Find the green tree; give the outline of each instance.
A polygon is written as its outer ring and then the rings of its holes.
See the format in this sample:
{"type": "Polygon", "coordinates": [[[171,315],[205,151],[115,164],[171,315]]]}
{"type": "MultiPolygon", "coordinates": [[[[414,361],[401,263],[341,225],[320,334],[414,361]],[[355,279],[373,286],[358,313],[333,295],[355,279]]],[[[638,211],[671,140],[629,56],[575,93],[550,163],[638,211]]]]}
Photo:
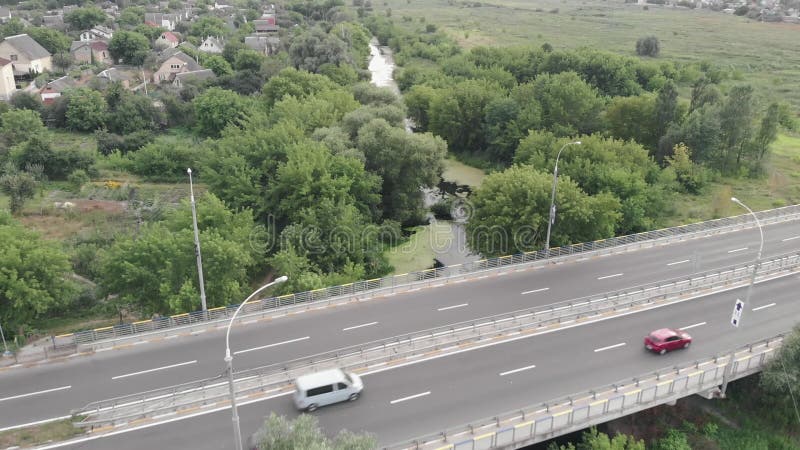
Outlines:
{"type": "Polygon", "coordinates": [[[88,29],[96,25],[101,24],[106,20],[106,14],[101,9],[94,6],[88,6],[75,9],[64,16],[64,21],[72,26],[76,30],[83,30],[88,29]]]}
{"type": "Polygon", "coordinates": [[[220,76],[229,75],[233,73],[233,68],[222,56],[218,55],[211,55],[203,58],[203,66],[207,68],[212,70],[216,76],[220,76]]]}
{"type": "MultiPolygon", "coordinates": [[[[136,237],[121,237],[101,258],[100,284],[104,292],[118,295],[122,303],[133,305],[144,317],[155,313],[170,314],[194,311],[200,309],[200,301],[196,269],[190,204],[185,200],[178,209],[169,213],[164,221],[144,225],[136,237]]],[[[223,306],[241,302],[249,289],[248,274],[256,268],[259,244],[252,232],[253,220],[251,211],[233,212],[221,201],[211,194],[206,194],[197,199],[198,226],[202,243],[204,270],[215,275],[205,280],[209,307],[223,306]]]]}
{"type": "Polygon", "coordinates": [[[719,110],[720,124],[720,143],[722,147],[723,160],[721,168],[725,170],[738,169],[746,150],[753,131],[754,112],[753,97],[754,92],[751,85],[739,85],[732,88],[719,110]]]}
{"type": "Polygon", "coordinates": [[[667,157],[665,161],[668,167],[675,171],[677,180],[687,192],[698,195],[708,180],[708,174],[706,169],[699,164],[694,163],[691,158],[691,150],[682,143],[675,146],[673,150],[672,155],[667,157]]]}
{"type": "Polygon", "coordinates": [[[486,107],[494,100],[503,96],[505,92],[497,85],[485,80],[467,80],[455,84],[452,88],[440,92],[432,101],[429,116],[430,120],[429,127],[430,131],[442,137],[447,142],[449,150],[455,153],[480,153],[487,147],[486,138],[483,127],[483,122],[486,115],[486,107]]]}
{"type": "Polygon", "coordinates": [[[7,145],[12,146],[30,139],[32,136],[45,134],[46,130],[40,116],[36,111],[25,109],[13,109],[0,115],[0,122],[2,122],[0,129],[0,134],[7,145]]]}
{"type": "Polygon", "coordinates": [[[136,27],[138,25],[144,23],[144,19],[145,11],[144,7],[138,6],[131,6],[123,9],[117,21],[121,25],[130,28],[136,27]]]}
{"type": "Polygon", "coordinates": [[[37,183],[34,177],[29,173],[20,171],[11,164],[6,164],[0,177],[0,190],[9,197],[9,208],[12,214],[17,215],[21,214],[26,201],[34,197],[37,187],[37,183]]]}
{"type": "Polygon", "coordinates": [[[147,37],[139,33],[124,30],[120,30],[115,32],[109,44],[109,52],[115,62],[138,66],[142,65],[150,50],[150,44],[147,37]]]}
{"type": "Polygon", "coordinates": [[[16,109],[26,109],[38,112],[42,111],[42,104],[40,95],[38,93],[26,92],[21,90],[17,90],[12,95],[9,103],[16,109]]]}
{"type": "Polygon", "coordinates": [[[122,90],[119,98],[115,100],[113,105],[109,104],[109,112],[105,121],[109,131],[123,135],[128,135],[137,131],[146,130],[152,130],[156,128],[162,120],[162,114],[153,104],[152,100],[148,97],[139,95],[134,95],[126,90],[122,90]]]}
{"type": "Polygon", "coordinates": [[[204,39],[208,37],[216,37],[223,38],[227,35],[225,22],[221,19],[213,16],[206,15],[193,22],[189,31],[189,35],[204,39]]]}
{"type": "MultiPolygon", "coordinates": [[[[678,92],[673,82],[669,81],[661,88],[655,102],[654,109],[655,114],[656,134],[659,138],[665,134],[670,124],[680,122],[681,114],[678,103],[678,92]]],[[[662,154],[657,154],[657,160],[662,161],[668,155],[662,154]]]]}
{"type": "Polygon", "coordinates": [[[419,187],[434,186],[439,182],[443,169],[443,160],[446,154],[446,144],[443,140],[428,133],[422,134],[410,134],[401,128],[393,127],[383,119],[376,119],[360,129],[357,139],[357,148],[362,151],[366,158],[366,169],[379,175],[383,179],[382,198],[383,217],[402,223],[415,223],[420,220],[422,209],[422,194],[419,187]]]}
{"type": "Polygon", "coordinates": [[[260,52],[248,48],[239,51],[236,55],[233,65],[234,69],[239,71],[244,70],[259,71],[262,63],[265,61],[266,57],[260,52]]]}
{"type": "Polygon", "coordinates": [[[91,131],[102,127],[106,119],[107,107],[106,100],[100,92],[87,88],[79,88],[68,91],[66,95],[67,99],[67,108],[65,116],[66,122],[66,126],[70,129],[80,131],[91,131]]]}
{"type": "Polygon", "coordinates": [[[278,101],[284,97],[290,95],[300,100],[317,93],[328,90],[338,89],[338,86],[325,76],[311,73],[307,71],[288,68],[281,71],[275,76],[269,79],[264,85],[262,91],[263,95],[263,99],[267,107],[270,108],[278,101]]]}
{"type": "Polygon", "coordinates": [[[260,450],[289,450],[302,448],[320,450],[371,450],[378,447],[377,438],[368,434],[356,434],[342,429],[333,439],[329,439],[320,428],[316,417],[304,413],[291,422],[282,416],[271,413],[259,430],[251,438],[251,442],[260,450]]]}
{"type": "Polygon", "coordinates": [[[762,118],[760,125],[753,139],[752,144],[754,148],[753,152],[759,160],[763,159],[769,149],[769,145],[777,139],[778,129],[780,122],[780,105],[775,102],[770,104],[762,118]]]}
{"type": "Polygon", "coordinates": [[[651,448],[653,450],[692,450],[692,448],[685,433],[675,429],[669,429],[664,437],[659,438],[651,448]]]}
{"type": "Polygon", "coordinates": [[[45,239],[15,221],[6,213],[0,212],[0,267],[4,267],[0,274],[0,316],[7,339],[23,326],[70,301],[76,292],[75,286],[67,280],[70,269],[70,261],[58,242],[45,239]]]}
{"type": "Polygon", "coordinates": [[[338,65],[342,63],[347,64],[352,64],[352,59],[347,50],[347,44],[336,35],[327,33],[318,26],[310,30],[302,32],[293,36],[288,52],[291,59],[292,63],[296,68],[314,73],[318,72],[321,66],[328,64],[338,65]]]}
{"type": "Polygon", "coordinates": [[[577,134],[589,134],[598,129],[600,112],[605,104],[597,90],[581,79],[576,72],[563,72],[554,75],[548,74],[543,74],[537,77],[533,83],[534,99],[541,105],[542,117],[542,126],[560,136],[569,136],[577,134]]]}
{"type": "Polygon", "coordinates": [[[656,100],[652,94],[644,94],[636,97],[616,97],[611,100],[605,112],[604,118],[609,131],[613,137],[623,140],[632,140],[644,146],[654,154],[661,136],[655,115],[656,100]]]}
{"type": "MultiPolygon", "coordinates": [[[[583,433],[581,441],[577,446],[577,450],[645,450],[645,445],[643,440],[636,440],[634,436],[619,434],[615,435],[613,438],[602,432],[598,432],[594,427],[583,433]]],[[[576,446],[571,443],[559,446],[558,444],[552,443],[547,450],[576,450],[576,446]]],[[[681,447],[674,450],[683,450],[681,447]]]]}
{"type": "Polygon", "coordinates": [[[70,47],[70,39],[63,33],[57,30],[44,27],[27,27],[25,30],[26,33],[49,52],[53,54],[68,52],[70,47]]]}
{"type": "Polygon", "coordinates": [[[218,137],[224,128],[230,125],[238,125],[244,114],[245,101],[235,92],[214,87],[209,89],[202,94],[196,97],[193,101],[196,124],[196,129],[201,135],[214,137],[218,137]]]}
{"type": "MultiPolygon", "coordinates": [[[[472,195],[472,215],[467,223],[467,240],[470,248],[486,257],[500,256],[539,249],[544,242],[550,205],[550,194],[552,174],[537,171],[533,167],[516,165],[502,172],[493,173],[485,178],[481,186],[472,195]]],[[[621,204],[612,194],[604,192],[592,197],[583,192],[569,176],[560,176],[556,193],[557,220],[551,234],[551,246],[555,247],[575,242],[586,242],[613,236],[616,225],[621,217],[621,204]]]]}
{"type": "Polygon", "coordinates": [[[785,400],[791,399],[791,397],[797,398],[800,394],[800,325],[795,325],[791,333],[785,336],[780,348],[775,356],[761,373],[760,384],[765,390],[774,395],[785,400]]]}
{"type": "Polygon", "coordinates": [[[406,106],[408,112],[408,116],[411,120],[415,131],[422,132],[428,131],[430,119],[430,113],[431,105],[436,95],[438,95],[437,90],[429,86],[423,85],[415,85],[403,94],[403,100],[406,106]]]}

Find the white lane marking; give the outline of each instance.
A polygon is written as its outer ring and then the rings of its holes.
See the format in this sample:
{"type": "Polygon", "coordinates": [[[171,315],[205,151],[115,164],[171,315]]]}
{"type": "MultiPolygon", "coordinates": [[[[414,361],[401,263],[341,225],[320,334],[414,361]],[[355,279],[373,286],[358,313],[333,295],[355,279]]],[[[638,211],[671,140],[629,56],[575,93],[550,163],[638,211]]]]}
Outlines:
{"type": "Polygon", "coordinates": [[[791,240],[800,239],[800,236],[796,236],[788,238],[782,240],[782,242],[791,241],[791,240]]]}
{"type": "Polygon", "coordinates": [[[759,310],[768,308],[776,305],[776,303],[772,303],[765,305],[755,308],[752,309],[752,311],[757,311],[759,310]]]}
{"type": "Polygon", "coordinates": [[[372,322],[358,325],[345,328],[342,329],[342,331],[347,331],[356,329],[370,326],[378,324],[380,322],[374,321],[376,322],[372,322]]]}
{"type": "Polygon", "coordinates": [[[69,389],[73,386],[69,385],[68,386],[64,386],[57,388],[49,389],[35,392],[8,397],[4,398],[0,398],[0,402],[33,396],[48,393],[63,390],[69,389]]]}
{"type": "Polygon", "coordinates": [[[503,376],[512,374],[527,370],[532,369],[536,367],[535,365],[531,365],[529,366],[523,367],[504,372],[499,373],[499,376],[503,376]]]}
{"type": "Polygon", "coordinates": [[[624,346],[627,344],[623,342],[624,343],[620,343],[613,345],[609,346],[600,348],[594,350],[594,352],[598,352],[607,350],[624,346]]]}
{"type": "Polygon", "coordinates": [[[549,290],[549,286],[548,288],[544,288],[532,290],[521,292],[521,295],[524,295],[532,293],[536,293],[545,291],[549,290]]]}
{"type": "Polygon", "coordinates": [[[234,355],[242,354],[248,352],[260,350],[277,346],[285,344],[297,342],[305,340],[310,339],[310,335],[305,337],[299,338],[285,341],[258,347],[242,350],[234,352],[234,355]]]}
{"type": "Polygon", "coordinates": [[[112,380],[115,380],[129,377],[139,375],[172,368],[193,364],[197,363],[197,360],[189,361],[170,365],[142,371],[112,377],[112,380]]]}
{"type": "Polygon", "coordinates": [[[696,327],[702,326],[707,324],[707,322],[702,322],[698,323],[684,327],[680,327],[679,329],[681,330],[685,330],[690,329],[696,327]]]}
{"type": "Polygon", "coordinates": [[[53,422],[68,419],[73,416],[64,416],[51,418],[29,423],[23,424],[2,428],[0,428],[0,433],[7,431],[24,428],[53,422]]]}
{"type": "Polygon", "coordinates": [[[748,247],[744,247],[745,248],[733,249],[735,250],[730,250],[726,253],[733,253],[743,251],[748,249],[748,247]]]}
{"type": "Polygon", "coordinates": [[[684,260],[668,263],[667,266],[671,266],[688,262],[692,261],[688,259],[687,259],[685,260],[684,260]]]}
{"type": "Polygon", "coordinates": [[[619,273],[615,274],[606,276],[599,277],[596,279],[601,280],[611,278],[618,277],[623,275],[623,273],[619,273]]]}
{"type": "Polygon", "coordinates": [[[390,404],[394,404],[413,399],[429,395],[431,391],[427,391],[427,392],[417,394],[390,401],[390,404]]]}
{"type": "Polygon", "coordinates": [[[464,303],[462,304],[445,307],[439,308],[438,307],[437,311],[443,311],[458,308],[465,307],[469,305],[468,303],[464,303]]]}

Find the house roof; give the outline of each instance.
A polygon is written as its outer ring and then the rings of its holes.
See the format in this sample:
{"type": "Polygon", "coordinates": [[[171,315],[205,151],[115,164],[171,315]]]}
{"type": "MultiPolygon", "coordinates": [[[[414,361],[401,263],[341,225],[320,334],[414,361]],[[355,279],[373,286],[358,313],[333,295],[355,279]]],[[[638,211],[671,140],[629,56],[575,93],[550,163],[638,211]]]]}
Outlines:
{"type": "Polygon", "coordinates": [[[222,42],[219,38],[212,36],[211,36],[206,37],[206,38],[201,45],[201,48],[207,43],[214,45],[219,48],[223,48],[224,46],[222,42]]]}
{"type": "Polygon", "coordinates": [[[61,92],[66,89],[73,87],[77,84],[75,82],[70,76],[64,76],[54,80],[47,83],[45,87],[42,88],[42,90],[47,90],[53,92],[61,92]]]}
{"type": "Polygon", "coordinates": [[[171,32],[167,31],[163,33],[162,33],[161,37],[166,40],[173,42],[179,42],[180,40],[177,35],[171,32]]]}
{"type": "Polygon", "coordinates": [[[6,66],[7,64],[11,63],[11,61],[4,58],[0,57],[0,67],[6,66]]]}
{"type": "Polygon", "coordinates": [[[0,17],[9,17],[11,16],[11,12],[9,8],[2,6],[0,6],[0,17]]]}
{"type": "Polygon", "coordinates": [[[199,70],[185,72],[176,74],[174,78],[184,81],[188,79],[196,79],[203,80],[212,78],[216,77],[212,69],[201,69],[199,70]]]}
{"type": "Polygon", "coordinates": [[[99,78],[104,78],[110,81],[120,81],[131,80],[132,76],[124,71],[118,69],[118,68],[113,67],[102,71],[96,76],[99,78]]]}
{"type": "Polygon", "coordinates": [[[193,58],[179,50],[178,52],[165,59],[164,62],[171,58],[176,58],[180,60],[185,63],[185,67],[189,72],[201,70],[202,68],[193,58]]]}
{"type": "Polygon", "coordinates": [[[31,60],[39,59],[51,56],[51,54],[43,47],[27,34],[22,34],[6,37],[5,40],[18,51],[26,55],[31,60]]]}
{"type": "Polygon", "coordinates": [[[108,49],[108,43],[107,43],[103,41],[92,41],[90,44],[91,48],[96,51],[103,51],[108,49]]]}
{"type": "Polygon", "coordinates": [[[91,42],[89,41],[72,41],[71,45],[69,50],[71,53],[85,46],[89,46],[91,42]]]}

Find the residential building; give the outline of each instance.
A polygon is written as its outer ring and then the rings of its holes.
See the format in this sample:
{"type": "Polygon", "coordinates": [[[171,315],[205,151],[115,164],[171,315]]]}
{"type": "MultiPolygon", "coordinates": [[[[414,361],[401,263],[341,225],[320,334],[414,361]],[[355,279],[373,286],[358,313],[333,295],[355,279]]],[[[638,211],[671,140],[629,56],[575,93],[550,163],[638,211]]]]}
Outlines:
{"type": "Polygon", "coordinates": [[[97,40],[99,41],[73,41],[70,49],[70,53],[75,61],[85,63],[97,63],[110,64],[113,62],[106,42],[97,40]]]}
{"type": "Polygon", "coordinates": [[[15,76],[25,76],[31,73],[39,73],[52,70],[51,54],[27,34],[22,34],[6,37],[0,44],[0,58],[8,59],[12,62],[13,70],[15,76]]]}
{"type": "Polygon", "coordinates": [[[12,62],[9,60],[4,58],[0,58],[0,99],[8,101],[16,90],[16,86],[14,78],[12,62]]]}
{"type": "Polygon", "coordinates": [[[223,42],[221,38],[209,36],[202,42],[198,49],[200,51],[207,53],[216,54],[220,54],[223,52],[224,46],[223,42]]]}
{"type": "Polygon", "coordinates": [[[155,41],[155,46],[158,48],[173,48],[178,46],[180,42],[180,38],[174,33],[169,31],[164,31],[155,41]]]}
{"type": "Polygon", "coordinates": [[[86,41],[103,40],[110,41],[113,36],[113,30],[107,27],[99,25],[89,30],[85,31],[80,34],[80,41],[86,41]]]}
{"type": "Polygon", "coordinates": [[[0,23],[5,23],[7,22],[12,18],[10,9],[4,6],[0,6],[0,23]]]}
{"type": "Polygon", "coordinates": [[[201,70],[203,68],[197,62],[188,55],[181,51],[173,52],[168,51],[175,49],[170,49],[164,53],[169,54],[161,63],[160,67],[153,75],[153,83],[160,83],[166,81],[172,82],[176,74],[201,70]]]}
{"type": "Polygon", "coordinates": [[[244,45],[267,56],[276,54],[279,50],[280,40],[277,36],[266,36],[255,35],[251,36],[246,36],[244,40],[244,45]]]}
{"type": "Polygon", "coordinates": [[[124,88],[129,89],[131,82],[134,78],[130,71],[125,71],[115,67],[106,69],[97,74],[97,79],[106,85],[115,82],[119,82],[124,88]]]}
{"type": "Polygon", "coordinates": [[[194,80],[203,80],[215,78],[214,72],[210,69],[201,69],[201,70],[179,73],[175,74],[173,83],[173,86],[179,88],[184,86],[187,81],[194,80]]]}
{"type": "Polygon", "coordinates": [[[262,17],[253,21],[254,29],[257,34],[265,34],[276,33],[279,31],[279,27],[276,22],[276,18],[275,14],[267,14],[265,13],[262,17]]]}
{"type": "Polygon", "coordinates": [[[77,83],[69,76],[64,76],[48,83],[43,87],[39,91],[41,97],[42,103],[46,105],[53,103],[56,98],[60,97],[65,90],[75,87],[77,83]]]}

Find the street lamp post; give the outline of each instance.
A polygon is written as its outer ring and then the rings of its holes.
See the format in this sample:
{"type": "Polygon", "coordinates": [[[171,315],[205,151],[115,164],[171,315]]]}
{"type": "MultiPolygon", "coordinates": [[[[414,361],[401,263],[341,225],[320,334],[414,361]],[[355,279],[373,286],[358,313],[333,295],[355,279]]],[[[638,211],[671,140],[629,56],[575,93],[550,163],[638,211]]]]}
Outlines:
{"type": "Polygon", "coordinates": [[[2,326],[0,326],[0,337],[2,337],[2,340],[4,348],[3,357],[8,357],[12,356],[12,352],[9,351],[8,348],[4,335],[2,328],[2,326]]]}
{"type": "Polygon", "coordinates": [[[554,166],[550,208],[545,247],[546,254],[549,256],[550,243],[551,227],[555,220],[556,211],[555,200],[556,186],[558,174],[558,162],[562,151],[569,145],[580,145],[582,141],[573,141],[575,142],[570,142],[563,145],[557,154],[554,166]]]}
{"type": "Polygon", "coordinates": [[[191,168],[187,168],[187,172],[189,176],[190,186],[190,195],[192,215],[193,222],[194,238],[196,254],[196,260],[199,280],[201,303],[201,308],[204,313],[207,309],[206,296],[204,286],[204,280],[203,276],[201,252],[197,220],[195,200],[193,193],[192,171],[191,168]]]}
{"type": "Polygon", "coordinates": [[[229,337],[231,328],[236,317],[244,305],[250,301],[255,296],[262,291],[276,284],[284,282],[288,279],[287,276],[282,276],[259,288],[247,297],[239,306],[232,317],[227,328],[226,335],[226,348],[224,361],[226,362],[228,375],[229,392],[232,411],[232,419],[234,431],[235,450],[242,450],[243,447],[242,442],[238,412],[235,395],[232,361],[233,358],[230,351],[229,342],[229,337]]]}
{"type": "MultiPolygon", "coordinates": [[[[763,230],[757,215],[747,206],[735,197],[731,197],[731,201],[737,204],[748,211],[751,214],[755,221],[759,230],[760,236],[760,245],[746,293],[743,305],[748,305],[749,303],[761,258],[764,244],[764,239],[763,230]]],[[[724,372],[723,383],[721,389],[722,396],[726,395],[725,394],[733,366],[734,356],[734,352],[732,352],[724,372]]],[[[738,327],[741,323],[740,319],[735,325],[738,327]]]]}

